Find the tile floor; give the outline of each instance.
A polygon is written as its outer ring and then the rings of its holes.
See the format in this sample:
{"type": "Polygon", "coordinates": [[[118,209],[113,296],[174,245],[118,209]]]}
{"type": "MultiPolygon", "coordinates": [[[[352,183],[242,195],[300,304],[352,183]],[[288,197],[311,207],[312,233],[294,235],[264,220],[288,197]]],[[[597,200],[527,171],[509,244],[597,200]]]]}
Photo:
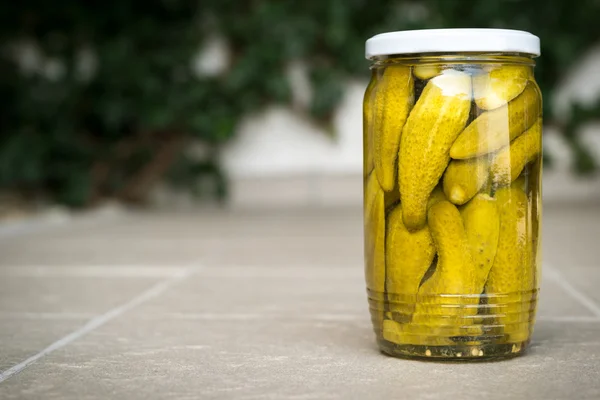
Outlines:
{"type": "Polygon", "coordinates": [[[479,364],[448,364],[397,360],[378,353],[367,314],[362,267],[361,210],[354,208],[263,211],[204,211],[181,213],[131,213],[69,223],[29,226],[0,236],[0,399],[284,399],[363,399],[368,398],[459,399],[600,399],[600,214],[600,205],[555,206],[544,208],[544,268],[539,318],[531,351],[524,357],[502,362],[479,364]]]}

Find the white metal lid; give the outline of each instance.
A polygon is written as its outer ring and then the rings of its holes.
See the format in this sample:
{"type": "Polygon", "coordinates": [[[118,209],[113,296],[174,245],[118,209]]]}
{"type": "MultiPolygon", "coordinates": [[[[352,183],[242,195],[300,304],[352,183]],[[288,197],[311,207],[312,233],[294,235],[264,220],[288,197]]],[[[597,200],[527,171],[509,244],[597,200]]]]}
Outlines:
{"type": "Polygon", "coordinates": [[[378,34],[367,40],[366,44],[365,55],[367,59],[379,56],[401,54],[428,53],[493,52],[521,53],[540,56],[540,41],[538,37],[528,32],[515,30],[497,29],[429,29],[425,30],[401,31],[378,34]]]}

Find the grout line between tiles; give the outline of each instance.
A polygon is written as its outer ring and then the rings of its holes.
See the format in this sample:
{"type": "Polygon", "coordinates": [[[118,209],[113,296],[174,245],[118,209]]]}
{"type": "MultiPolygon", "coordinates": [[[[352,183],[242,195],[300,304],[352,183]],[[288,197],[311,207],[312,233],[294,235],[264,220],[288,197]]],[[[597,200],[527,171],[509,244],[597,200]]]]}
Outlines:
{"type": "MultiPolygon", "coordinates": [[[[325,313],[294,315],[285,312],[279,313],[250,312],[228,313],[213,313],[209,312],[191,313],[170,313],[146,315],[139,316],[139,318],[150,320],[164,320],[168,319],[208,321],[262,321],[266,320],[307,321],[320,321],[325,322],[330,321],[334,322],[339,321],[365,321],[369,319],[368,313],[361,314],[355,313],[325,313]]],[[[600,323],[600,318],[591,316],[540,316],[535,319],[539,321],[562,323],[570,323],[574,322],[589,323],[600,323]]]]}
{"type": "Polygon", "coordinates": [[[136,307],[154,298],[159,296],[172,286],[192,275],[198,268],[197,266],[189,266],[188,268],[173,275],[169,278],[159,282],[137,296],[126,302],[90,320],[85,325],[56,341],[36,354],[4,371],[0,372],[0,383],[23,370],[33,363],[47,355],[66,346],[87,334],[136,307]]]}
{"type": "Polygon", "coordinates": [[[368,312],[364,314],[342,313],[321,313],[310,315],[292,315],[286,312],[278,313],[208,313],[172,313],[160,315],[160,318],[168,318],[188,320],[226,321],[247,320],[280,320],[319,321],[338,321],[369,320],[368,312]]]}
{"type": "Polygon", "coordinates": [[[36,312],[0,312],[0,320],[5,319],[11,319],[38,320],[85,320],[90,319],[95,317],[95,314],[83,313],[72,313],[36,312]]]}
{"type": "Polygon", "coordinates": [[[568,294],[574,299],[576,300],[594,315],[595,317],[600,318],[600,307],[594,301],[584,294],[575,288],[572,284],[567,281],[561,272],[548,264],[544,264],[544,271],[550,279],[551,279],[556,283],[568,294]]]}
{"type": "MultiPolygon", "coordinates": [[[[229,313],[212,313],[208,312],[194,313],[182,312],[184,313],[169,313],[157,314],[155,313],[148,315],[141,314],[140,318],[150,320],[178,319],[185,320],[227,321],[274,320],[285,320],[320,321],[341,321],[364,320],[369,318],[368,313],[364,314],[344,313],[320,313],[311,315],[305,314],[301,316],[296,315],[291,318],[289,313],[261,313],[251,312],[229,313]]],[[[0,312],[0,320],[6,319],[33,320],[37,321],[42,320],[84,320],[94,318],[94,314],[84,313],[64,313],[42,312],[0,312]]],[[[600,318],[592,316],[555,316],[543,315],[536,318],[537,321],[564,323],[575,322],[600,323],[600,318]]]]}
{"type": "Polygon", "coordinates": [[[152,266],[129,264],[101,265],[88,264],[83,268],[80,266],[54,266],[44,265],[4,266],[0,267],[0,275],[4,276],[24,278],[44,278],[49,277],[54,278],[58,277],[65,278],[167,278],[173,275],[174,271],[178,272],[186,269],[187,265],[173,266],[175,265],[163,266],[158,265],[152,266]]]}
{"type": "Polygon", "coordinates": [[[83,226],[84,227],[88,224],[94,224],[121,216],[125,214],[123,210],[117,207],[106,207],[76,215],[60,212],[38,216],[19,221],[0,224],[0,239],[5,238],[41,232],[69,225],[83,226]]]}
{"type": "Polygon", "coordinates": [[[600,318],[591,316],[560,316],[556,317],[552,316],[540,316],[536,317],[536,321],[550,322],[559,323],[600,323],[600,318]]]}

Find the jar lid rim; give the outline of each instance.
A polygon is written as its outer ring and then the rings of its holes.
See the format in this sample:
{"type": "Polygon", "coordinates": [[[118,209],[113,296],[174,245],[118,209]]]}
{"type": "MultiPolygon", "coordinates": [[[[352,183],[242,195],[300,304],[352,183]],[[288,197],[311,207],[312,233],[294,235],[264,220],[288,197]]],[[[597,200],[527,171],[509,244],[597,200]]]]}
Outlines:
{"type": "Polygon", "coordinates": [[[489,52],[521,53],[536,56],[540,56],[540,38],[526,31],[503,29],[479,28],[462,28],[460,29],[433,29],[398,31],[378,34],[367,40],[365,48],[365,58],[370,59],[379,56],[402,54],[431,53],[489,52]]]}

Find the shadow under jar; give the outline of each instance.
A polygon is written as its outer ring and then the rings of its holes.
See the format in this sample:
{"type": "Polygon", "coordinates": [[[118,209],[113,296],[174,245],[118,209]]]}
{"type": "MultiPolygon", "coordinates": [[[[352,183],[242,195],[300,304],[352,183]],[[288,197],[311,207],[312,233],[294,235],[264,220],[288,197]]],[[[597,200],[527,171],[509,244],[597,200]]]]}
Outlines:
{"type": "Polygon", "coordinates": [[[449,29],[395,32],[378,35],[366,41],[366,57],[372,61],[372,77],[364,96],[364,203],[365,273],[371,317],[380,349],[391,356],[421,359],[472,360],[504,358],[522,354],[529,343],[534,324],[539,284],[542,145],[542,97],[534,78],[534,58],[540,54],[539,38],[526,32],[490,29],[449,29]]]}

